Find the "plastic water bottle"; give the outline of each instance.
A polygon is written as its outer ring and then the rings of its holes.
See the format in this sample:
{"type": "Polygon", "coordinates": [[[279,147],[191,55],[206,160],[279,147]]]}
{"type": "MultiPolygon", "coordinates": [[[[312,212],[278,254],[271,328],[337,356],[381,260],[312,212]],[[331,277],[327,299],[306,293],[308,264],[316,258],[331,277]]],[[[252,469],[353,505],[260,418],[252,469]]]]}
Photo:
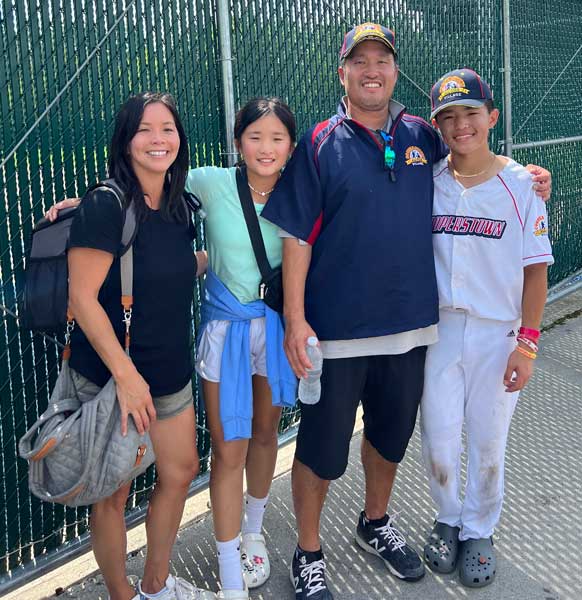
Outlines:
{"type": "Polygon", "coordinates": [[[305,404],[315,404],[319,401],[321,393],[321,384],[320,379],[322,371],[323,356],[319,346],[317,337],[312,336],[307,339],[306,353],[312,365],[312,369],[307,370],[307,378],[301,378],[299,384],[299,388],[298,392],[300,401],[305,404]]]}

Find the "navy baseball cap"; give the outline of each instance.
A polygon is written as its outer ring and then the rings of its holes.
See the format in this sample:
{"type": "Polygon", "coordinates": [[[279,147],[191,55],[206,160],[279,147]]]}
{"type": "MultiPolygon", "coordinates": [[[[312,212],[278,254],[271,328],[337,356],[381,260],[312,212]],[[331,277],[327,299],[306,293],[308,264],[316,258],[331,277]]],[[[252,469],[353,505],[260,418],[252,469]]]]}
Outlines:
{"type": "Polygon", "coordinates": [[[451,71],[440,78],[433,86],[431,92],[431,114],[430,118],[433,119],[440,111],[449,106],[453,106],[457,105],[462,106],[477,107],[481,106],[486,102],[493,99],[491,90],[487,83],[473,70],[465,68],[451,71]]]}
{"type": "Polygon", "coordinates": [[[340,50],[340,62],[349,56],[349,55],[357,45],[366,40],[372,40],[379,41],[386,45],[393,53],[396,58],[397,55],[395,45],[395,35],[393,31],[381,25],[367,22],[356,26],[345,35],[342,46],[340,50]]]}

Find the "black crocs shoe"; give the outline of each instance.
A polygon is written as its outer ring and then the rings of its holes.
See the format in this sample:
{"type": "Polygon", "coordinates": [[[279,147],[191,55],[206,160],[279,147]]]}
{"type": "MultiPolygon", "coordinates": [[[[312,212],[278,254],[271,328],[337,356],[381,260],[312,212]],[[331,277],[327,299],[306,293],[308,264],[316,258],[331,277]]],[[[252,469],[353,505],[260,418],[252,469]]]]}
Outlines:
{"type": "Polygon", "coordinates": [[[325,564],[323,554],[321,550],[314,552],[306,552],[297,547],[294,554],[290,570],[291,581],[294,586],[296,600],[333,600],[333,596],[327,586],[325,575],[325,564]]]}
{"type": "Polygon", "coordinates": [[[398,578],[407,581],[417,581],[425,575],[425,568],[419,556],[407,543],[402,533],[395,528],[392,523],[392,518],[386,515],[381,519],[372,521],[368,519],[362,510],[358,523],[355,541],[364,550],[381,558],[391,573],[398,578]]]}

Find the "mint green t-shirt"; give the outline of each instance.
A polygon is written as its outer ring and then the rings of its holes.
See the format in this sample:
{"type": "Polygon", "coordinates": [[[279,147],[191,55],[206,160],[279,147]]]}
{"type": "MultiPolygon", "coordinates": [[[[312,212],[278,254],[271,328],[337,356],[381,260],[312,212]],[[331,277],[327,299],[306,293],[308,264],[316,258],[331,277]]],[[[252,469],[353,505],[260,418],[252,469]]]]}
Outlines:
{"type": "MultiPolygon", "coordinates": [[[[186,190],[199,198],[206,214],[205,221],[205,228],[209,265],[220,279],[241,303],[245,304],[258,299],[258,289],[261,278],[252,247],[237,191],[236,168],[202,167],[189,171],[186,183],[186,190]]],[[[254,203],[269,262],[272,268],[278,266],[282,263],[282,241],[278,234],[278,227],[260,217],[264,205],[254,203]]]]}

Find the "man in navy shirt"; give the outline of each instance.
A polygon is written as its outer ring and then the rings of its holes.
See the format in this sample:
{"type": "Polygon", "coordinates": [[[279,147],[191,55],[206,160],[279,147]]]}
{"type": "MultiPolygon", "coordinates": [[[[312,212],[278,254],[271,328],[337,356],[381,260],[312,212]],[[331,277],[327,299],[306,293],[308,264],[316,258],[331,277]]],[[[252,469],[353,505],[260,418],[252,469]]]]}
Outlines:
{"type": "Polygon", "coordinates": [[[346,92],[336,115],[310,129],[301,140],[261,216],[280,226],[284,237],[285,349],[297,377],[304,377],[310,364],[305,351],[307,337],[318,336],[323,353],[322,392],[318,404],[303,405],[292,476],[293,496],[298,528],[298,545],[293,557],[292,574],[297,600],[334,600],[325,580],[325,565],[319,537],[320,517],[330,481],[339,478],[346,469],[351,435],[359,402],[363,404],[364,431],[361,454],[366,478],[365,504],[358,521],[355,541],[366,551],[380,557],[395,576],[411,582],[424,576],[423,564],[386,512],[398,464],[403,457],[413,430],[423,387],[426,346],[437,341],[438,300],[432,246],[432,166],[449,153],[436,132],[423,120],[405,113],[405,107],[391,98],[398,77],[394,32],[378,24],[364,23],[347,32],[340,53],[339,78],[346,92]]]}

